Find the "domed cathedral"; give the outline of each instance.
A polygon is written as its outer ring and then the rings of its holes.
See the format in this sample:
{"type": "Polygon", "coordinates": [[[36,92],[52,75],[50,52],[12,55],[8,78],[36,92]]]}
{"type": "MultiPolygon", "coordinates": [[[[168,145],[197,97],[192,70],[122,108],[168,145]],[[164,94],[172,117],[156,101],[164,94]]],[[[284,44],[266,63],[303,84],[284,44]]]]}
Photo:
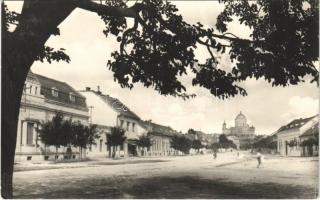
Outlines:
{"type": "Polygon", "coordinates": [[[222,133],[228,135],[236,136],[239,138],[240,142],[240,147],[243,147],[251,141],[254,137],[255,131],[255,127],[251,126],[248,125],[246,116],[240,111],[240,113],[236,116],[235,121],[235,126],[233,127],[227,128],[227,125],[225,121],[223,122],[222,129],[222,133]]]}

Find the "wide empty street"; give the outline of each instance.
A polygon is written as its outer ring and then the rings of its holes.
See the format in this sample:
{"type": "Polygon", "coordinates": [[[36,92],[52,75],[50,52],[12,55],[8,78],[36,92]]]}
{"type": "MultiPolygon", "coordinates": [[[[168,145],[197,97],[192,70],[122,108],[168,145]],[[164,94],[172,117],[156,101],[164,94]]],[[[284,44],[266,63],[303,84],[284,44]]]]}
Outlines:
{"type": "Polygon", "coordinates": [[[239,158],[235,152],[228,153],[220,153],[215,161],[212,155],[181,156],[177,157],[145,158],[129,158],[117,160],[108,159],[76,163],[16,165],[16,171],[14,175],[14,198],[20,198],[230,198],[316,198],[318,194],[318,158],[288,158],[265,156],[261,168],[257,168],[257,160],[248,154],[239,158]]]}

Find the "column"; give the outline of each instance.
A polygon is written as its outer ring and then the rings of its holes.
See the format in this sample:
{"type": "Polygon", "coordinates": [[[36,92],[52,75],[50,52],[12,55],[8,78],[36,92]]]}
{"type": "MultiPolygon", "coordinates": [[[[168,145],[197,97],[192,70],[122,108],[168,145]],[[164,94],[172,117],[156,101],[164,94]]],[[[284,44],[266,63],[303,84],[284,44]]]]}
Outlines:
{"type": "Polygon", "coordinates": [[[26,146],[27,140],[27,123],[24,121],[23,120],[21,131],[22,141],[21,139],[22,146],[26,146]]]}
{"type": "Polygon", "coordinates": [[[128,143],[126,142],[125,141],[123,145],[124,157],[127,157],[128,155],[128,143]]]}

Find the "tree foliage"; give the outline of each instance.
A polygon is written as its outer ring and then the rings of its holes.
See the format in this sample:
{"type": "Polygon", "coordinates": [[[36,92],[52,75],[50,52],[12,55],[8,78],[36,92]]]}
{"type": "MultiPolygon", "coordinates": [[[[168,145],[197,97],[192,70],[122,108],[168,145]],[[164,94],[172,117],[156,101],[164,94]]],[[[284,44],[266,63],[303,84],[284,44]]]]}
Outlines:
{"type": "MultiPolygon", "coordinates": [[[[108,62],[109,68],[114,72],[114,76],[121,86],[132,88],[136,82],[141,82],[147,87],[151,86],[164,95],[170,95],[188,97],[185,86],[180,82],[178,77],[187,74],[188,67],[195,75],[191,83],[208,89],[212,94],[221,98],[225,98],[239,94],[243,95],[247,94],[244,88],[240,87],[239,83],[249,78],[263,78],[275,86],[284,86],[304,82],[305,75],[310,75],[313,81],[318,82],[318,71],[315,67],[315,62],[318,58],[318,5],[312,1],[299,1],[282,0],[276,1],[260,0],[253,2],[245,1],[224,1],[225,9],[217,18],[216,28],[205,28],[200,22],[192,25],[184,21],[177,8],[172,3],[159,0],[145,0],[133,7],[137,11],[141,11],[141,15],[137,15],[134,19],[134,25],[129,28],[125,18],[112,18],[101,15],[107,25],[104,31],[106,36],[110,33],[116,35],[120,44],[120,50],[112,53],[113,60],[108,62]],[[237,17],[241,24],[250,28],[252,32],[248,38],[241,38],[233,33],[228,32],[228,23],[232,22],[237,17]],[[200,46],[204,46],[211,56],[203,63],[199,63],[194,54],[194,50],[200,46]],[[231,72],[221,67],[221,62],[218,58],[220,54],[228,54],[233,63],[231,72]]],[[[107,4],[126,8],[126,5],[117,1],[111,1],[107,4]]]]}
{"type": "Polygon", "coordinates": [[[274,137],[272,136],[265,136],[267,137],[262,137],[253,143],[252,146],[253,148],[257,148],[272,149],[276,149],[277,147],[276,141],[274,141],[274,137]]]}
{"type": "Polygon", "coordinates": [[[171,146],[172,148],[182,152],[185,154],[189,154],[189,150],[191,149],[192,145],[192,140],[187,137],[182,135],[182,136],[175,135],[175,137],[174,135],[171,141],[171,146]]]}
{"type": "Polygon", "coordinates": [[[42,124],[42,128],[40,132],[40,138],[42,142],[46,145],[51,145],[57,148],[61,146],[67,146],[72,145],[76,147],[85,148],[89,145],[94,144],[96,139],[99,138],[98,131],[97,133],[96,125],[85,126],[79,121],[73,123],[71,119],[65,120],[63,115],[61,112],[57,112],[55,116],[50,120],[42,124]]]}
{"type": "Polygon", "coordinates": [[[231,139],[230,141],[225,134],[221,134],[219,137],[219,147],[222,148],[236,148],[236,146],[231,139]]]}
{"type": "Polygon", "coordinates": [[[196,139],[192,141],[192,148],[198,151],[199,151],[199,149],[203,148],[203,146],[200,140],[196,139]]]}
{"type": "Polygon", "coordinates": [[[144,147],[148,148],[152,145],[151,141],[149,137],[145,135],[141,135],[143,136],[140,136],[137,142],[137,145],[140,147],[144,147]]]}
{"type": "MultiPolygon", "coordinates": [[[[113,147],[113,153],[112,157],[115,157],[116,149],[114,149],[118,146],[123,145],[124,141],[125,143],[126,138],[125,134],[125,130],[121,128],[117,127],[112,127],[111,129],[111,133],[106,135],[107,137],[107,143],[106,143],[109,147],[113,147]]],[[[110,149],[111,151],[111,148],[110,149]]]]}
{"type": "Polygon", "coordinates": [[[72,142],[72,136],[71,121],[69,120],[64,120],[63,118],[63,114],[59,112],[52,118],[53,119],[42,124],[42,128],[40,131],[40,135],[39,135],[42,142],[47,145],[51,145],[56,147],[57,149],[61,146],[66,146],[72,142]]]}

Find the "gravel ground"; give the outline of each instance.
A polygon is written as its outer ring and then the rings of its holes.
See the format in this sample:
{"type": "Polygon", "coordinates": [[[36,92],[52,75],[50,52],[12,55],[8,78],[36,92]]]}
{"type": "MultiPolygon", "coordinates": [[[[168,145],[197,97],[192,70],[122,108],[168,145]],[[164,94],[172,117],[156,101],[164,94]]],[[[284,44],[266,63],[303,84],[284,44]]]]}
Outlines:
{"type": "Polygon", "coordinates": [[[257,161],[252,157],[238,158],[235,153],[221,153],[215,161],[210,155],[152,158],[139,158],[113,161],[105,160],[78,163],[41,164],[28,166],[24,168],[20,165],[20,171],[14,172],[14,198],[20,198],[227,198],[231,199],[246,198],[316,198],[318,194],[318,158],[294,158],[266,157],[261,168],[257,168],[257,161]],[[43,166],[56,168],[46,169],[43,166]]]}

